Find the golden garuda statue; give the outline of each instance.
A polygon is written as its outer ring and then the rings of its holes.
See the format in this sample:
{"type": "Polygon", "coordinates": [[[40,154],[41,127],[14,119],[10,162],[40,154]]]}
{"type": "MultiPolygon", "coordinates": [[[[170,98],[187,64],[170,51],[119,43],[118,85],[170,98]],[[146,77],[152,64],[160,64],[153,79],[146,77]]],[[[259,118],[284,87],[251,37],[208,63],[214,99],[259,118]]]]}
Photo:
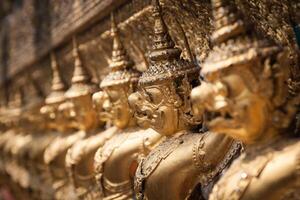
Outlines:
{"type": "MultiPolygon", "coordinates": [[[[19,155],[21,159],[20,163],[28,172],[30,182],[29,186],[31,198],[36,199],[52,199],[51,185],[49,183],[49,177],[47,173],[47,167],[44,162],[44,152],[47,147],[50,143],[57,135],[57,134],[49,129],[49,124],[48,117],[41,113],[40,112],[41,107],[44,105],[44,97],[43,92],[38,84],[38,80],[33,79],[29,76],[30,85],[29,83],[26,94],[27,98],[26,103],[22,110],[21,116],[21,120],[19,124],[27,135],[26,136],[28,142],[19,147],[19,155]]],[[[21,141],[27,141],[22,138],[15,143],[22,143],[21,141]]]]}
{"type": "Polygon", "coordinates": [[[95,176],[104,200],[122,200],[134,198],[133,187],[133,179],[137,165],[140,159],[145,156],[151,151],[153,147],[161,138],[159,134],[152,130],[142,130],[138,128],[132,111],[129,106],[128,99],[129,95],[136,91],[137,84],[140,72],[133,68],[134,64],[127,54],[123,45],[119,37],[118,30],[112,13],[112,20],[111,35],[113,38],[113,45],[112,58],[109,66],[110,72],[102,81],[100,85],[104,92],[94,94],[94,99],[95,103],[102,102],[103,106],[103,110],[99,113],[100,117],[112,123],[115,130],[115,134],[104,146],[99,148],[95,156],[95,176]]]}
{"type": "Polygon", "coordinates": [[[48,147],[45,152],[44,157],[45,163],[49,165],[49,170],[51,174],[52,178],[53,189],[55,190],[55,199],[76,199],[75,192],[73,186],[73,179],[71,171],[66,167],[66,163],[65,161],[68,150],[70,148],[77,142],[94,133],[94,131],[98,124],[96,117],[96,113],[93,109],[91,96],[97,89],[96,85],[92,83],[91,78],[81,61],[78,50],[77,42],[75,36],[73,38],[73,54],[75,61],[74,71],[72,79],[72,85],[64,94],[65,97],[59,102],[65,102],[58,105],[58,111],[55,111],[58,131],[61,131],[60,136],[55,139],[48,147]]]}
{"type": "Polygon", "coordinates": [[[0,40],[0,200],[188,200],[300,200],[300,116],[299,107],[300,95],[299,48],[300,0],[266,0],[262,1],[222,0],[160,0],[132,1],[100,0],[70,1],[50,1],[43,4],[29,2],[15,5],[14,1],[2,0],[0,7],[0,40]],[[68,66],[59,69],[59,63],[66,65],[71,59],[74,66],[68,90],[60,72],[70,72],[68,66]],[[49,60],[51,61],[52,77],[48,75],[49,60]],[[39,84],[42,79],[49,80],[48,84],[39,84]],[[33,20],[20,20],[26,15],[33,20]],[[51,92],[44,98],[43,90],[51,92]],[[88,59],[83,59],[83,48],[88,59]],[[29,23],[20,27],[23,21],[29,23]],[[44,55],[51,51],[49,58],[44,55]]]}
{"type": "MultiPolygon", "coordinates": [[[[83,122],[85,121],[79,122],[87,126],[89,122],[97,126],[91,126],[80,129],[85,131],[87,135],[86,137],[77,141],[68,151],[66,157],[66,166],[69,172],[72,184],[74,187],[76,195],[78,199],[101,199],[102,193],[100,192],[96,183],[94,168],[94,156],[98,148],[103,146],[116,132],[116,127],[109,127],[104,131],[104,124],[105,120],[96,112],[101,112],[103,109],[103,103],[100,98],[93,102],[92,96],[95,91],[94,97],[99,93],[95,90],[80,96],[80,99],[76,100],[78,105],[79,106],[75,112],[78,117],[81,115],[86,117],[86,109],[81,110],[80,106],[85,106],[94,114],[85,119],[90,121],[83,122]]],[[[85,74],[84,77],[87,77],[87,72],[81,72],[85,74]]],[[[82,86],[78,85],[79,89],[82,86]]],[[[73,104],[76,104],[75,100],[73,104]]]]}
{"type": "Polygon", "coordinates": [[[199,111],[207,110],[214,115],[207,123],[210,130],[220,134],[224,134],[245,142],[245,151],[240,157],[236,159],[214,187],[210,195],[209,200],[236,200],[261,199],[268,200],[291,199],[300,199],[300,179],[299,175],[300,157],[300,146],[299,139],[293,138],[293,123],[299,102],[299,92],[289,96],[288,82],[290,66],[289,57],[284,49],[257,36],[238,13],[231,0],[212,0],[215,30],[212,35],[213,48],[203,65],[201,72],[207,81],[192,92],[192,101],[202,107],[199,111]]]}
{"type": "Polygon", "coordinates": [[[18,87],[14,92],[9,101],[6,112],[6,122],[8,126],[8,130],[1,135],[0,151],[1,149],[1,159],[3,163],[3,170],[9,180],[8,184],[15,193],[17,198],[22,198],[26,200],[30,199],[29,188],[30,183],[29,178],[29,173],[20,163],[21,159],[17,156],[20,151],[17,151],[25,145],[31,140],[31,136],[27,134],[24,134],[24,130],[20,125],[22,109],[25,105],[23,87],[18,87]]]}
{"type": "MultiPolygon", "coordinates": [[[[44,199],[53,199],[55,195],[54,196],[54,191],[52,183],[52,177],[49,165],[49,163],[45,161],[45,154],[48,154],[48,146],[58,137],[64,132],[67,127],[67,123],[64,119],[58,112],[59,105],[65,101],[65,96],[64,94],[66,89],[66,85],[63,80],[61,76],[56,57],[54,52],[52,52],[50,57],[52,73],[52,78],[51,89],[50,94],[46,97],[45,101],[45,105],[40,108],[40,112],[42,116],[42,118],[46,121],[46,125],[45,129],[46,133],[52,135],[53,138],[47,140],[47,146],[43,147],[43,164],[39,164],[40,175],[43,179],[43,185],[40,186],[42,190],[40,196],[44,199]]],[[[35,144],[39,146],[40,141],[35,144]]]]}
{"type": "MultiPolygon", "coordinates": [[[[37,154],[39,154],[36,148],[34,148],[35,139],[39,137],[48,137],[46,135],[42,136],[42,132],[45,124],[45,121],[37,115],[41,106],[43,102],[43,96],[35,83],[29,75],[28,78],[29,84],[25,86],[21,86],[19,91],[20,105],[21,106],[18,114],[18,124],[19,128],[16,135],[10,139],[10,143],[7,143],[10,151],[10,157],[6,164],[6,170],[10,177],[25,191],[23,192],[24,196],[30,195],[30,198],[36,199],[40,192],[40,188],[38,186],[41,181],[40,177],[35,174],[37,170],[37,164],[34,159],[38,157],[37,154]],[[29,92],[25,93],[26,88],[29,92]]],[[[41,159],[43,153],[41,153],[41,159]]],[[[41,146],[44,144],[40,144],[41,146]]]]}
{"type": "MultiPolygon", "coordinates": [[[[0,157],[0,185],[4,184],[8,182],[9,182],[9,178],[5,172],[5,168],[3,154],[3,149],[7,140],[15,133],[11,130],[12,127],[10,123],[9,124],[10,118],[9,113],[8,106],[4,104],[3,105],[1,101],[0,114],[0,121],[1,125],[0,132],[0,155],[3,155],[1,156],[0,157]]],[[[3,101],[3,97],[1,97],[2,102],[3,101]]]]}
{"type": "Polygon", "coordinates": [[[161,15],[161,8],[158,0],[153,0],[154,35],[153,39],[154,41],[153,48],[149,56],[151,63],[148,69],[144,72],[139,80],[139,91],[129,96],[129,102],[135,113],[139,125],[145,128],[152,128],[165,137],[165,140],[152,150],[148,156],[140,162],[135,177],[135,189],[137,199],[168,199],[172,200],[181,199],[203,199],[207,194],[205,191],[232,159],[234,155],[239,152],[240,146],[231,138],[203,130],[198,131],[201,127],[201,121],[197,120],[202,116],[193,117],[191,109],[191,103],[189,99],[189,95],[193,86],[199,83],[198,74],[200,68],[196,65],[180,58],[181,52],[175,45],[168,32],[167,27],[161,15]]]}

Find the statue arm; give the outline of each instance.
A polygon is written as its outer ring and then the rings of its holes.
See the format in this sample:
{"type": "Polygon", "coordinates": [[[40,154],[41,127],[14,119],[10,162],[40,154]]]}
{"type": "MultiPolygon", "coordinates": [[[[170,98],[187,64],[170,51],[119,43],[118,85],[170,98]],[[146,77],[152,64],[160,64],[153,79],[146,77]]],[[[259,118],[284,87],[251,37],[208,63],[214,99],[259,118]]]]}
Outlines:
{"type": "Polygon", "coordinates": [[[199,171],[199,175],[200,183],[204,185],[208,184],[219,174],[229,165],[233,158],[240,154],[241,148],[240,143],[225,135],[213,133],[214,132],[206,132],[199,137],[198,141],[195,142],[193,148],[193,160],[194,165],[199,171]]]}
{"type": "Polygon", "coordinates": [[[298,199],[300,196],[300,147],[294,146],[295,148],[289,150],[280,155],[276,154],[275,155],[258,177],[254,177],[251,182],[247,190],[246,195],[252,198],[257,199],[263,198],[272,199],[298,199]]]}

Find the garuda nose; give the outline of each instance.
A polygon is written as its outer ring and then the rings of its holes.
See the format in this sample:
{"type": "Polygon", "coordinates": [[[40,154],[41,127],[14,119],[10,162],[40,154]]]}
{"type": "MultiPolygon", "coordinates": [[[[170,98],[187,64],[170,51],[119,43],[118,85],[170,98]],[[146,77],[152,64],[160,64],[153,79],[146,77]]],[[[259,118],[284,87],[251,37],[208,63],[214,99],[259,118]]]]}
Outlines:
{"type": "Polygon", "coordinates": [[[139,102],[143,102],[142,101],[140,94],[138,92],[134,92],[136,93],[132,93],[128,98],[128,101],[129,105],[132,110],[136,110],[134,109],[138,106],[139,102]]]}
{"type": "Polygon", "coordinates": [[[208,83],[204,82],[202,82],[202,84],[191,91],[191,93],[190,98],[191,96],[192,110],[193,114],[197,116],[203,115],[205,109],[209,109],[205,106],[209,103],[207,102],[211,102],[212,103],[214,99],[214,93],[215,93],[212,85],[208,83]]]}

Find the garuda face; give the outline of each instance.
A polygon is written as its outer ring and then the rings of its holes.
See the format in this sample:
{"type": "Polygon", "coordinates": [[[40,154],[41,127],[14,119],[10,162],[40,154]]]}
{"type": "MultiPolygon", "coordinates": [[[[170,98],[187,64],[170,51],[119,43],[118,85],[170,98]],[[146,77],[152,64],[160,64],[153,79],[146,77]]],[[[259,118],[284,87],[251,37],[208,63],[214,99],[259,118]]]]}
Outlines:
{"type": "Polygon", "coordinates": [[[128,95],[132,93],[130,87],[127,85],[117,85],[113,86],[110,86],[103,89],[104,90],[95,94],[94,93],[93,99],[101,121],[110,121],[116,126],[121,129],[125,128],[128,126],[132,119],[132,113],[128,103],[128,98],[127,100],[128,95]]]}
{"type": "Polygon", "coordinates": [[[68,121],[69,127],[81,130],[89,130],[95,128],[97,124],[96,112],[94,111],[92,101],[92,92],[95,90],[94,85],[81,84],[81,83],[77,84],[76,82],[65,94],[67,100],[59,106],[58,110],[59,110],[64,118],[65,121],[68,121]]]}
{"type": "Polygon", "coordinates": [[[250,77],[254,78],[250,71],[245,70],[247,69],[237,71],[233,68],[228,69],[216,72],[207,76],[208,83],[204,82],[199,89],[193,91],[192,96],[195,105],[199,107],[204,106],[210,113],[208,119],[208,126],[211,131],[225,133],[235,138],[245,141],[252,141],[258,138],[265,128],[268,113],[267,110],[267,103],[264,98],[254,92],[251,87],[256,87],[253,85],[250,86],[248,81],[250,77]],[[199,95],[194,93],[199,92],[199,95]]]}
{"type": "Polygon", "coordinates": [[[70,102],[74,105],[72,106],[71,106],[69,111],[70,117],[74,116],[73,119],[76,122],[74,122],[79,129],[84,130],[90,129],[96,126],[96,113],[93,108],[92,99],[90,94],[86,94],[88,95],[84,95],[76,97],[70,99],[70,102]]]}
{"type": "Polygon", "coordinates": [[[131,106],[135,111],[135,116],[139,125],[144,128],[151,128],[163,135],[171,135],[179,131],[181,126],[179,120],[179,108],[182,107],[182,103],[181,99],[172,88],[169,82],[164,84],[145,86],[137,92],[133,94],[129,97],[129,101],[131,106]]]}
{"type": "Polygon", "coordinates": [[[47,105],[43,106],[40,110],[41,115],[43,118],[47,123],[47,128],[51,129],[55,129],[56,127],[55,118],[56,120],[56,114],[55,110],[57,110],[57,105],[56,107],[51,105],[47,105]]]}
{"type": "MultiPolygon", "coordinates": [[[[290,117],[284,117],[284,115],[279,108],[286,109],[284,106],[287,93],[286,78],[288,73],[286,65],[278,69],[278,64],[271,64],[269,58],[265,59],[256,59],[245,64],[239,64],[212,72],[206,74],[206,82],[193,90],[191,95],[194,112],[199,114],[205,110],[209,111],[208,124],[210,130],[215,132],[227,134],[248,144],[254,143],[264,137],[267,132],[289,125],[290,117]]],[[[284,58],[279,55],[277,63],[284,58]]],[[[286,111],[286,115],[288,116],[290,111],[286,111]]]]}
{"type": "Polygon", "coordinates": [[[56,102],[58,103],[54,103],[48,104],[44,106],[40,109],[40,112],[42,115],[47,124],[48,128],[61,131],[62,132],[63,132],[67,129],[73,128],[72,127],[70,123],[69,125],[69,121],[67,117],[65,117],[70,115],[69,112],[67,116],[66,110],[64,107],[66,106],[66,103],[60,102],[56,102]],[[64,109],[63,110],[59,107],[63,107],[64,109]]]}

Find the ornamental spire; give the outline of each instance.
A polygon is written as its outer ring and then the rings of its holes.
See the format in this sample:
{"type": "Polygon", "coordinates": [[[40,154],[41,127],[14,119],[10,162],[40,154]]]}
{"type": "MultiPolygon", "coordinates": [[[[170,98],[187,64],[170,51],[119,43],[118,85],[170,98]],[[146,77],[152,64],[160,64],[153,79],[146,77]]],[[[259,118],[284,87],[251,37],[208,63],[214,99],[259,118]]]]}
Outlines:
{"type": "Polygon", "coordinates": [[[153,46],[152,51],[150,55],[150,59],[154,61],[158,60],[162,60],[170,58],[179,58],[181,53],[181,51],[177,48],[175,48],[175,46],[174,42],[170,36],[166,25],[162,16],[162,11],[161,6],[159,2],[159,0],[153,0],[152,3],[153,8],[152,13],[152,15],[154,19],[154,29],[153,46]]]}
{"type": "Polygon", "coordinates": [[[109,74],[105,76],[100,85],[101,88],[107,87],[109,86],[127,84],[137,83],[138,79],[140,75],[140,72],[133,68],[134,64],[134,63],[130,58],[127,53],[120,39],[119,35],[119,31],[116,24],[113,12],[111,15],[111,36],[113,39],[113,44],[112,57],[111,62],[109,66],[110,70],[109,74]]]}
{"type": "Polygon", "coordinates": [[[81,83],[90,83],[91,81],[91,77],[88,72],[86,68],[83,66],[79,53],[77,41],[76,36],[73,36],[73,56],[75,60],[74,69],[74,71],[72,79],[72,84],[81,83]]]}
{"type": "Polygon", "coordinates": [[[180,58],[181,50],[176,47],[175,46],[174,42],[170,36],[168,29],[161,14],[162,10],[158,0],[153,0],[152,3],[153,8],[152,13],[154,20],[154,28],[153,47],[151,52],[149,55],[149,59],[151,60],[150,65],[146,71],[145,70],[139,80],[139,84],[142,85],[157,84],[155,83],[176,79],[180,77],[189,76],[198,72],[200,68],[193,63],[188,62],[180,58]]]}
{"type": "Polygon", "coordinates": [[[51,89],[54,93],[54,91],[60,92],[59,91],[63,92],[66,88],[66,86],[62,79],[61,74],[60,74],[57,62],[56,57],[53,51],[51,54],[51,61],[52,77],[52,84],[51,89]]]}
{"type": "Polygon", "coordinates": [[[236,65],[244,66],[244,64],[251,62],[255,59],[259,58],[263,58],[272,54],[280,51],[280,48],[269,41],[258,37],[256,35],[249,27],[240,15],[237,9],[232,0],[212,0],[214,23],[215,30],[212,34],[211,39],[214,44],[213,48],[210,52],[203,65],[201,72],[204,74],[210,73],[219,70],[236,65]]]}
{"type": "Polygon", "coordinates": [[[65,100],[64,93],[66,89],[66,86],[63,80],[59,71],[59,70],[55,54],[52,51],[51,56],[51,60],[52,78],[52,83],[51,90],[50,94],[46,97],[46,101],[45,99],[46,104],[58,103],[63,101],[65,100]]]}
{"type": "Polygon", "coordinates": [[[109,66],[112,71],[122,70],[125,69],[129,68],[133,66],[133,62],[132,61],[127,54],[122,42],[121,41],[119,35],[119,31],[115,21],[114,15],[112,12],[111,17],[111,36],[113,39],[113,44],[112,57],[111,62],[109,66]]]}
{"type": "Polygon", "coordinates": [[[21,87],[17,88],[17,90],[15,94],[14,93],[14,98],[12,102],[14,108],[18,108],[16,109],[24,107],[26,103],[25,97],[24,90],[23,86],[19,86],[21,87]]]}
{"type": "Polygon", "coordinates": [[[214,25],[215,29],[213,33],[212,34],[211,38],[214,43],[215,44],[219,44],[225,42],[230,39],[234,37],[236,37],[242,34],[246,33],[246,27],[244,22],[238,14],[236,7],[233,4],[232,0],[212,0],[213,13],[214,19],[214,25]]]}

